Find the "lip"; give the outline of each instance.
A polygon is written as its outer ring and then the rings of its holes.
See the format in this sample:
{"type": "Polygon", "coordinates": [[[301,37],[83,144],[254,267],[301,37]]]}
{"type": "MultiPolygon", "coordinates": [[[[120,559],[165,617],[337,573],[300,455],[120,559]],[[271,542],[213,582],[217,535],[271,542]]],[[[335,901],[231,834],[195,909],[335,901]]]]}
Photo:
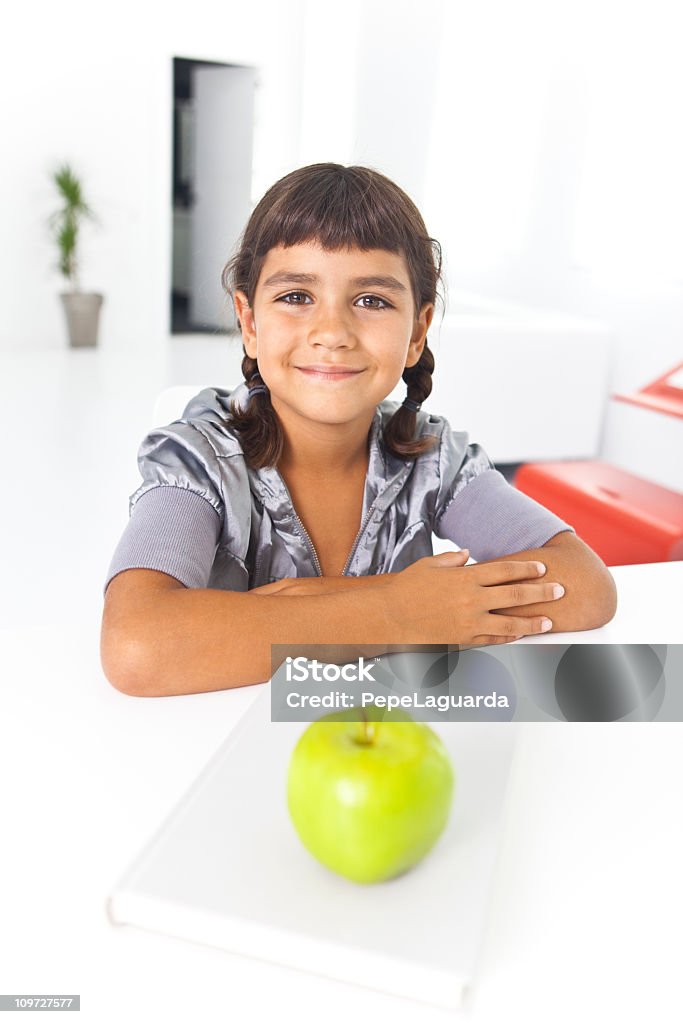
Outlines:
{"type": "Polygon", "coordinates": [[[363,372],[363,369],[337,364],[314,364],[312,365],[297,366],[296,369],[308,376],[316,379],[334,381],[344,380],[358,375],[363,372]]]}

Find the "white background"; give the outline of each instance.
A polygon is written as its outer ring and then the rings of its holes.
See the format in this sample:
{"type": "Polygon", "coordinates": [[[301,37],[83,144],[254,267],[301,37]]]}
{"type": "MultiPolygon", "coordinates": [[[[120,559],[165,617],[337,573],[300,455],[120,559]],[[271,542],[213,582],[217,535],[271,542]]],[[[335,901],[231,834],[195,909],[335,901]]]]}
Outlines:
{"type": "Polygon", "coordinates": [[[258,71],[254,136],[253,200],[288,169],[317,160],[367,163],[396,178],[423,210],[430,232],[443,242],[450,284],[510,301],[604,319],[618,334],[615,389],[638,388],[680,361],[683,318],[683,156],[677,125],[683,70],[678,54],[677,5],[671,0],[619,4],[616,0],[439,2],[293,0],[285,5],[269,0],[247,5],[229,0],[199,0],[190,6],[123,0],[114,7],[69,0],[57,5],[41,1],[12,7],[0,43],[0,83],[3,99],[0,279],[6,282],[0,312],[0,348],[22,350],[64,346],[54,253],[44,223],[55,204],[48,171],[65,158],[76,164],[103,227],[83,230],[83,286],[108,296],[100,344],[119,350],[159,349],[167,335],[170,272],[172,57],[180,56],[254,66],[258,71]]]}
{"type": "MultiPolygon", "coordinates": [[[[638,388],[680,360],[683,317],[680,121],[681,72],[674,3],[446,2],[255,2],[200,0],[191,5],[124,0],[115,5],[41,1],[10,7],[1,32],[0,303],[3,579],[0,666],[3,707],[0,878],[0,991],[81,991],[88,1021],[225,1020],[444,1020],[412,1006],[310,977],[298,977],[155,936],[112,931],[102,913],[107,889],[206,762],[249,695],[246,691],[143,703],[116,693],[103,678],[97,657],[102,582],[138,479],[134,457],[158,393],[168,383],[204,382],[221,361],[167,348],[170,279],[172,59],[174,55],[257,67],[253,201],[281,174],[313,160],[369,163],[393,177],[413,195],[446,253],[449,284],[502,300],[600,318],[616,335],[615,389],[638,388]],[[55,206],[48,172],[65,158],[77,165],[103,228],[84,229],[83,286],[107,294],[99,354],[66,352],[55,257],[44,222],[55,206]],[[137,1017],[125,1005],[133,995],[139,1000],[137,1017]]],[[[475,1008],[481,1020],[573,1021],[678,1021],[683,1015],[679,998],[681,725],[532,727],[515,776],[475,1008]]],[[[642,600],[651,611],[670,596],[649,579],[642,600]]],[[[676,642],[681,636],[637,636],[630,641],[676,642]]]]}

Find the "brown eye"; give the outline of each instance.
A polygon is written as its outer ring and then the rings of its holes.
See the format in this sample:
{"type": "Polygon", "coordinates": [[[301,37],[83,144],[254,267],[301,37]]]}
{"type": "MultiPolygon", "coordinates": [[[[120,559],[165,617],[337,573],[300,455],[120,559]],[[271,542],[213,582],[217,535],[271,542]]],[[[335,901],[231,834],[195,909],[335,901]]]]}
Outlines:
{"type": "Polygon", "coordinates": [[[292,292],[280,297],[277,301],[290,305],[301,305],[305,304],[304,301],[298,301],[300,300],[304,300],[309,297],[304,292],[292,292]],[[293,299],[296,301],[289,301],[293,299]]]}
{"type": "Polygon", "coordinates": [[[357,300],[364,304],[362,308],[379,310],[392,308],[388,302],[378,296],[372,295],[366,295],[357,300]],[[379,305],[372,305],[366,304],[366,299],[373,303],[379,303],[379,305]]]}

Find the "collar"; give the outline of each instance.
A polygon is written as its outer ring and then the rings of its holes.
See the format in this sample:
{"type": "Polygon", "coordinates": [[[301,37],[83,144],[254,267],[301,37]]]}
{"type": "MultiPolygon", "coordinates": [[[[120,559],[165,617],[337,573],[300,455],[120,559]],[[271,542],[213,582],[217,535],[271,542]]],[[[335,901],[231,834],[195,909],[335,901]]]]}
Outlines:
{"type": "MultiPolygon", "coordinates": [[[[364,489],[363,508],[363,518],[367,515],[372,506],[377,513],[383,512],[395,499],[402,489],[414,466],[414,460],[400,458],[387,451],[383,442],[383,426],[396,410],[396,403],[384,401],[376,409],[369,431],[369,460],[364,489]]],[[[283,478],[276,467],[265,467],[257,470],[248,469],[250,486],[274,520],[288,519],[296,515],[292,500],[283,478]]],[[[244,382],[229,395],[240,407],[244,407],[249,390],[244,382]]]]}

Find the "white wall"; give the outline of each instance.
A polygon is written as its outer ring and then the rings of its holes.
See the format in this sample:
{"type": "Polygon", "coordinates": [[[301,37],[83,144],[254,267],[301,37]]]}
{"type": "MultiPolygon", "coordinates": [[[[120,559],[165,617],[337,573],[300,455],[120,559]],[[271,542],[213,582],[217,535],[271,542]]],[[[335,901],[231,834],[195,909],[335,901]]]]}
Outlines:
{"type": "Polygon", "coordinates": [[[257,195],[298,160],[301,44],[301,1],[294,0],[285,6],[269,0],[251,6],[231,0],[197,0],[191,5],[170,2],[162,7],[147,0],[123,0],[111,7],[80,0],[66,0],[58,5],[40,0],[29,5],[16,5],[11,12],[11,31],[3,32],[0,43],[0,86],[3,98],[3,157],[0,167],[0,219],[3,241],[0,247],[0,279],[3,283],[0,310],[0,349],[63,348],[67,343],[57,296],[64,283],[52,266],[57,258],[44,223],[56,204],[48,174],[54,164],[68,159],[83,177],[87,197],[101,219],[102,229],[83,229],[82,288],[105,292],[100,345],[117,349],[162,346],[167,336],[171,262],[171,194],[172,56],[183,56],[259,67],[256,101],[254,188],[257,195]]]}
{"type": "Polygon", "coordinates": [[[306,0],[301,163],[327,159],[371,164],[396,179],[420,205],[431,233],[443,243],[447,288],[604,321],[616,335],[613,391],[635,390],[683,359],[683,188],[683,144],[675,128],[683,83],[675,0],[636,0],[626,6],[616,0],[424,0],[420,3],[403,0],[350,0],[345,6],[306,0]]]}
{"type": "Polygon", "coordinates": [[[268,0],[249,5],[199,0],[193,6],[124,1],[109,10],[76,0],[58,6],[42,1],[12,11],[12,29],[0,40],[0,68],[4,99],[0,268],[0,348],[63,347],[66,341],[56,294],[61,284],[43,223],[54,202],[46,174],[54,161],[69,158],[81,169],[91,201],[104,225],[84,235],[83,285],[106,293],[101,344],[115,348],[160,345],[166,337],[170,260],[171,58],[175,55],[258,66],[253,201],[278,177],[299,164],[320,160],[368,163],[394,177],[422,207],[429,229],[444,245],[449,285],[510,301],[602,319],[614,327],[618,339],[615,389],[636,388],[681,359],[683,318],[683,261],[683,205],[670,182],[683,179],[683,151],[670,113],[683,89],[672,0],[619,4],[614,0],[497,0],[349,1],[300,0],[284,5],[268,0]],[[596,192],[595,139],[602,138],[607,180],[596,192]],[[609,249],[634,255],[610,269],[609,249]]]}
{"type": "Polygon", "coordinates": [[[512,4],[498,0],[458,1],[446,6],[439,56],[439,82],[424,204],[429,228],[445,244],[450,284],[515,302],[601,319],[613,327],[617,341],[613,390],[626,392],[644,385],[683,359],[683,145],[676,127],[683,86],[678,6],[668,0],[624,4],[611,0],[517,0],[512,4]]]}
{"type": "Polygon", "coordinates": [[[301,164],[328,160],[372,166],[393,178],[420,204],[423,196],[438,77],[437,57],[445,0],[361,0],[348,0],[343,4],[306,0],[304,63],[302,69],[301,164]]]}

